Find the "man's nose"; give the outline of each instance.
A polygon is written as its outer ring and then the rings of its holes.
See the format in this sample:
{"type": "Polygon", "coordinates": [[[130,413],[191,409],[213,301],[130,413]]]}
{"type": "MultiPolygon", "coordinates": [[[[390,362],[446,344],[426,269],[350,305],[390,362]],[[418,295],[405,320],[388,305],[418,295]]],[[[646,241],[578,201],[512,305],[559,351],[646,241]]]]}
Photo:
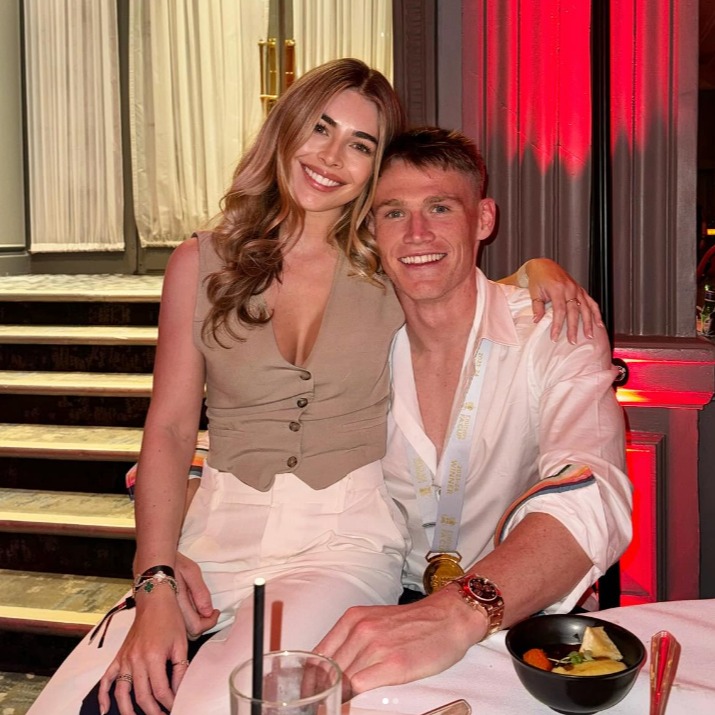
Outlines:
{"type": "Polygon", "coordinates": [[[429,220],[420,213],[416,212],[410,216],[407,240],[414,242],[420,242],[431,241],[433,238],[433,232],[432,232],[429,220]]]}

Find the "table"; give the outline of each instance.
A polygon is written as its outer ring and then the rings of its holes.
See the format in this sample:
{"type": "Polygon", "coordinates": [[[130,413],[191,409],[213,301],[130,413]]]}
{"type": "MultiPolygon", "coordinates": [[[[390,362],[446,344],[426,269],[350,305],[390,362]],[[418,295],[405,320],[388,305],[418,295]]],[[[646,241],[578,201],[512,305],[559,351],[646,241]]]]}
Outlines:
{"type": "MultiPolygon", "coordinates": [[[[411,714],[420,713],[459,698],[466,699],[475,715],[544,715],[554,712],[536,700],[524,689],[517,677],[505,645],[505,633],[501,632],[469,650],[464,659],[443,673],[406,685],[386,687],[362,694],[351,702],[350,715],[411,714]]],[[[715,715],[715,599],[667,602],[619,608],[588,614],[618,624],[637,634],[648,650],[651,636],[660,630],[670,630],[682,646],[680,662],[667,709],[667,715],[715,715]]],[[[649,655],[633,688],[623,701],[607,711],[611,715],[647,715],[649,711],[649,655]]]]}

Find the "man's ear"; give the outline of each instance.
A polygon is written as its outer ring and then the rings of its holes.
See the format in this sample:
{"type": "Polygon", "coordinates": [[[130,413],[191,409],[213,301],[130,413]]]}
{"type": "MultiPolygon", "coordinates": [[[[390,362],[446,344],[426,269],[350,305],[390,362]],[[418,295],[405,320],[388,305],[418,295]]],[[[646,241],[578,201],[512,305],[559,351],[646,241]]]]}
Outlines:
{"type": "Polygon", "coordinates": [[[370,210],[367,215],[365,219],[365,226],[374,239],[375,237],[375,221],[374,214],[372,210],[370,210]]]}
{"type": "Polygon", "coordinates": [[[496,205],[494,199],[489,198],[485,198],[480,201],[478,209],[478,233],[477,237],[480,241],[489,237],[495,228],[496,218],[496,205]]]}

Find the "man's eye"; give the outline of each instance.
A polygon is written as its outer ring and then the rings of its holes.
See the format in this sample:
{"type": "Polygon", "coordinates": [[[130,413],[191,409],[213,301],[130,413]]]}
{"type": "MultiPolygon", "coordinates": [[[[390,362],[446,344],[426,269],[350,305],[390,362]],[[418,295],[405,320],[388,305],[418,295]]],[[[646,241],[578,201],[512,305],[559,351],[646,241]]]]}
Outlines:
{"type": "Polygon", "coordinates": [[[448,206],[442,205],[434,205],[432,209],[434,213],[448,213],[450,210],[448,206]]]}
{"type": "Polygon", "coordinates": [[[399,210],[390,210],[384,214],[384,218],[388,219],[397,218],[401,217],[403,215],[401,211],[399,210]]]}

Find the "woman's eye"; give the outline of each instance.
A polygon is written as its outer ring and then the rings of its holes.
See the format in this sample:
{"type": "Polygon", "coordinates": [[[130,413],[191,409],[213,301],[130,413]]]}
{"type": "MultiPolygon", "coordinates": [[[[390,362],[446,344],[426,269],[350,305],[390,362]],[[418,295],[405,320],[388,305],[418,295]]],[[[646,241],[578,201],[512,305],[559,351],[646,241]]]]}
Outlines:
{"type": "Polygon", "coordinates": [[[366,144],[360,143],[355,143],[353,146],[359,151],[369,156],[373,154],[372,148],[366,144]]]}
{"type": "Polygon", "coordinates": [[[323,134],[327,133],[327,128],[325,124],[319,123],[317,123],[314,128],[315,133],[323,134]]]}

